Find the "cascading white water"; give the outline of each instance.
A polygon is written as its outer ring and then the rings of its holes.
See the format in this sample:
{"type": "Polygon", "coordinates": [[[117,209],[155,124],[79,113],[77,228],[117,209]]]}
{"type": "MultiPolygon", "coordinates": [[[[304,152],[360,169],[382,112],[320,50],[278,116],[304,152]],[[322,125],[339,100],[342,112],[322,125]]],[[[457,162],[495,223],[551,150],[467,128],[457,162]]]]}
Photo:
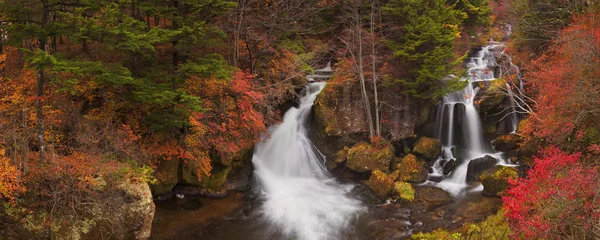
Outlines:
{"type": "Polygon", "coordinates": [[[270,128],[270,137],[256,146],[252,162],[255,167],[255,172],[264,202],[261,208],[261,214],[280,232],[290,239],[314,240],[327,239],[339,239],[341,233],[350,223],[362,208],[360,202],[347,196],[354,186],[339,183],[329,175],[323,163],[324,157],[307,137],[306,124],[316,97],[325,86],[324,82],[311,83],[307,86],[305,96],[300,99],[299,108],[292,108],[285,113],[282,123],[270,128]]]}
{"type": "Polygon", "coordinates": [[[478,112],[474,105],[474,99],[479,89],[473,87],[473,83],[477,82],[494,80],[494,71],[490,68],[496,65],[494,57],[490,50],[495,46],[489,45],[481,49],[467,64],[469,77],[465,80],[469,82],[464,90],[452,93],[443,97],[442,104],[438,107],[437,120],[437,134],[442,143],[441,156],[433,165],[433,172],[429,177],[440,178],[444,178],[437,185],[456,196],[460,194],[467,186],[467,174],[469,162],[474,159],[480,158],[486,155],[491,155],[499,159],[501,155],[491,152],[484,139],[481,121],[478,112]],[[463,161],[454,167],[450,175],[445,177],[444,172],[444,164],[451,161],[455,162],[459,160],[454,155],[452,149],[457,147],[454,139],[456,134],[454,121],[456,117],[462,117],[462,149],[463,153],[461,157],[463,161]],[[456,111],[457,105],[464,106],[464,111],[462,116],[457,116],[456,111]]]}

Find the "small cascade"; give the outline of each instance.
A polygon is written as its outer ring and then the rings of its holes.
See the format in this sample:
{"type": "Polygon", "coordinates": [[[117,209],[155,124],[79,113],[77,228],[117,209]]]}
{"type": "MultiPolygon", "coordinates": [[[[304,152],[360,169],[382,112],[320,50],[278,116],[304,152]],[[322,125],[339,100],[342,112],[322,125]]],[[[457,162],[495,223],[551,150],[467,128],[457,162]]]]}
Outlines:
{"type": "Polygon", "coordinates": [[[513,133],[517,130],[519,119],[516,108],[515,103],[513,92],[510,85],[507,82],[506,84],[506,88],[509,96],[510,104],[510,111],[508,118],[510,118],[511,129],[509,130],[512,134],[513,133]]]}
{"type": "Polygon", "coordinates": [[[324,157],[307,137],[307,121],[316,97],[325,85],[325,81],[308,84],[305,91],[305,96],[300,99],[299,108],[292,108],[285,113],[282,123],[270,128],[270,137],[255,147],[253,162],[261,196],[264,201],[261,207],[261,214],[273,228],[269,229],[279,235],[283,235],[287,239],[315,240],[326,239],[339,239],[342,231],[347,228],[352,220],[362,208],[360,202],[347,196],[354,186],[339,183],[330,176],[324,165],[324,157]]]}

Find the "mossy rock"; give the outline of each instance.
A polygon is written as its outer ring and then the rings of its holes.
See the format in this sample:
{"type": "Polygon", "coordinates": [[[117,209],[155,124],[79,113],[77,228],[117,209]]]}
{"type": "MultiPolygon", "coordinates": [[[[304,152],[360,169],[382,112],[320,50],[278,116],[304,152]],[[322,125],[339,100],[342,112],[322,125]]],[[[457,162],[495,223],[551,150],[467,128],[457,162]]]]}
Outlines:
{"type": "Polygon", "coordinates": [[[228,167],[221,167],[215,166],[211,171],[210,177],[203,174],[201,178],[199,183],[202,188],[209,191],[214,192],[222,190],[227,180],[227,177],[232,168],[230,166],[228,167]]]}
{"type": "Polygon", "coordinates": [[[381,199],[386,199],[391,192],[392,191],[392,187],[394,183],[398,176],[398,172],[390,173],[392,174],[387,174],[380,170],[374,170],[371,174],[369,179],[367,183],[369,187],[372,191],[374,195],[381,199]]]}
{"type": "Polygon", "coordinates": [[[437,139],[425,137],[422,137],[415,143],[414,147],[413,152],[429,161],[432,161],[437,159],[441,154],[441,144],[439,140],[437,139]]]}
{"type": "Polygon", "coordinates": [[[493,140],[492,144],[496,150],[502,151],[505,152],[513,150],[517,148],[521,140],[521,137],[515,134],[505,134],[507,135],[503,135],[499,136],[493,140]]]}
{"type": "Polygon", "coordinates": [[[164,194],[169,193],[178,182],[178,174],[179,160],[170,160],[166,161],[162,161],[155,172],[155,177],[158,181],[150,186],[153,194],[155,196],[164,194]]]}
{"type": "Polygon", "coordinates": [[[483,194],[487,196],[501,196],[508,185],[508,178],[515,179],[519,176],[517,170],[511,167],[503,166],[498,166],[498,167],[488,171],[479,177],[479,179],[484,187],[483,194]]]}
{"type": "Polygon", "coordinates": [[[427,170],[425,167],[425,162],[418,160],[416,156],[412,154],[409,154],[403,158],[400,162],[399,166],[397,166],[400,175],[399,180],[407,182],[416,183],[422,183],[426,181],[428,174],[427,170]]]}
{"type": "Polygon", "coordinates": [[[344,148],[336,153],[333,163],[334,161],[336,164],[340,164],[344,163],[347,159],[350,148],[349,148],[345,146],[344,148]]]}
{"type": "Polygon", "coordinates": [[[390,164],[394,156],[394,148],[388,141],[381,140],[376,143],[371,144],[366,142],[360,142],[348,150],[346,164],[348,168],[356,172],[363,172],[375,170],[380,170],[386,172],[389,170],[390,164]]]}
{"type": "Polygon", "coordinates": [[[413,201],[415,197],[415,191],[410,183],[404,182],[395,182],[393,185],[393,189],[392,191],[394,195],[394,198],[399,199],[405,201],[413,201]]]}

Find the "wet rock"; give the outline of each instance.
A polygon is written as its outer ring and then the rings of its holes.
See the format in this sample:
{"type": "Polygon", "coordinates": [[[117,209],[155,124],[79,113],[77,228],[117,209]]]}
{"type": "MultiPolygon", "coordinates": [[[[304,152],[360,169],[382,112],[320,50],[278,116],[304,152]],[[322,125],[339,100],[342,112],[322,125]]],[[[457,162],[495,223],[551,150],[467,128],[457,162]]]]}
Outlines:
{"type": "Polygon", "coordinates": [[[425,167],[425,162],[418,160],[416,156],[412,154],[409,154],[402,159],[397,167],[400,173],[399,180],[407,182],[416,183],[422,183],[426,181],[428,175],[427,170],[425,167]]]}
{"type": "Polygon", "coordinates": [[[501,196],[501,195],[508,185],[508,178],[516,179],[518,176],[517,170],[511,167],[503,166],[499,166],[486,172],[479,177],[479,179],[484,187],[483,194],[487,196],[501,196]]]}
{"type": "Polygon", "coordinates": [[[448,174],[454,170],[455,166],[456,159],[451,159],[447,161],[443,164],[443,172],[444,174],[448,174]]]}
{"type": "Polygon", "coordinates": [[[369,187],[372,191],[374,195],[381,199],[386,199],[391,192],[395,180],[398,176],[398,172],[387,174],[379,170],[374,170],[371,175],[367,183],[369,187]]]}
{"type": "Polygon", "coordinates": [[[480,175],[485,171],[494,167],[498,162],[498,160],[491,156],[487,155],[481,158],[471,160],[468,164],[467,173],[467,181],[476,181],[478,180],[480,175]]]}
{"type": "Polygon", "coordinates": [[[440,188],[434,187],[415,187],[415,201],[416,201],[424,205],[427,209],[431,209],[448,203],[452,202],[453,200],[452,196],[447,192],[440,188]]]}
{"type": "Polygon", "coordinates": [[[392,192],[394,196],[394,198],[396,198],[400,200],[407,201],[409,202],[414,200],[415,195],[415,191],[410,183],[404,182],[395,182],[393,186],[393,190],[392,192]]]}
{"type": "Polygon", "coordinates": [[[441,154],[441,144],[439,140],[437,139],[425,137],[421,137],[415,144],[414,147],[413,152],[418,155],[421,156],[427,160],[430,161],[436,160],[441,154]]]}
{"type": "Polygon", "coordinates": [[[506,134],[508,135],[503,135],[499,136],[492,141],[492,144],[496,150],[507,152],[513,150],[517,148],[520,141],[521,141],[521,137],[515,134],[506,134]]]}
{"type": "Polygon", "coordinates": [[[382,140],[371,144],[366,142],[362,142],[357,144],[348,150],[346,165],[348,168],[356,172],[363,172],[375,170],[380,170],[386,172],[389,170],[390,164],[394,156],[394,148],[389,142],[382,140]]]}

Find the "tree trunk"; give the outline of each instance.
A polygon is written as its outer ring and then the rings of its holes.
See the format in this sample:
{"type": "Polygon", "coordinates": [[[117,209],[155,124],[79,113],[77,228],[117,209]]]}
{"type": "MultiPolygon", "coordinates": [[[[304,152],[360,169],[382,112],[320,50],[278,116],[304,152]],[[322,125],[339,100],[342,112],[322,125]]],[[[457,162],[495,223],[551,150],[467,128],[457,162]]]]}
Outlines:
{"type": "MultiPolygon", "coordinates": [[[[36,110],[37,132],[37,136],[39,144],[40,161],[45,161],[45,132],[43,110],[43,100],[44,94],[45,76],[44,69],[42,68],[38,70],[38,76],[36,96],[36,110]]],[[[42,28],[45,28],[48,21],[49,9],[45,4],[44,6],[42,16],[42,28]]],[[[39,49],[46,52],[46,36],[42,36],[39,40],[39,49]]]]}
{"type": "Polygon", "coordinates": [[[361,87],[362,96],[368,123],[369,127],[370,137],[375,136],[371,111],[370,106],[370,102],[367,93],[365,83],[363,60],[362,26],[361,24],[359,11],[357,9],[357,26],[356,24],[357,30],[358,42],[359,46],[358,55],[358,71],[361,87]]]}
{"type": "Polygon", "coordinates": [[[376,71],[376,61],[375,36],[374,27],[375,15],[374,17],[375,11],[375,1],[373,1],[371,8],[371,17],[370,21],[371,29],[371,34],[372,66],[372,70],[373,88],[374,96],[375,118],[375,132],[376,136],[381,136],[381,129],[380,131],[381,123],[379,113],[379,109],[378,92],[377,83],[378,79],[376,71]]]}

